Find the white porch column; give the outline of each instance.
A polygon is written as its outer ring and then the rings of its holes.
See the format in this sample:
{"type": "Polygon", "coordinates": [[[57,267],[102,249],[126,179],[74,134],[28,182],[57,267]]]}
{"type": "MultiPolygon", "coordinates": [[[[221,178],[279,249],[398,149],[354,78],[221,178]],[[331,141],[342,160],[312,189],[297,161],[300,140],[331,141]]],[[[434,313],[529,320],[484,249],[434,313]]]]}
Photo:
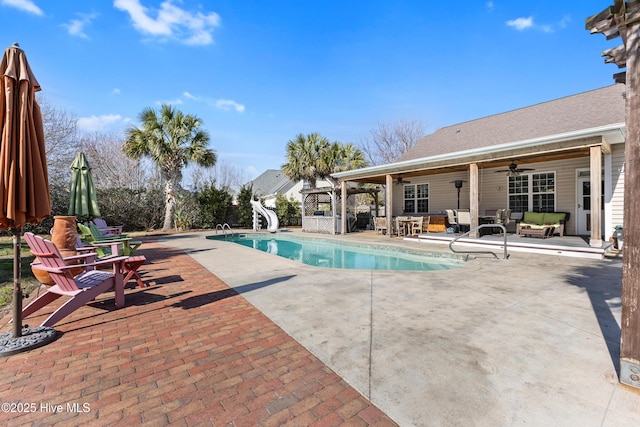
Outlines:
{"type": "Polygon", "coordinates": [[[387,238],[392,238],[393,222],[392,213],[393,193],[392,188],[393,184],[393,180],[391,175],[387,174],[386,177],[386,194],[385,207],[387,227],[387,238]]]}
{"type": "Polygon", "coordinates": [[[604,236],[604,241],[608,242],[610,237],[612,237],[614,224],[613,223],[613,209],[612,200],[613,196],[612,161],[612,157],[611,153],[604,153],[604,224],[604,228],[603,232],[604,236]]]}
{"type": "MultiPolygon", "coordinates": [[[[478,227],[479,207],[479,190],[478,188],[479,184],[478,165],[475,163],[471,163],[469,166],[469,175],[470,189],[469,187],[470,195],[470,216],[471,222],[470,229],[472,230],[478,227]]],[[[477,232],[473,231],[475,232],[470,233],[468,237],[475,238],[479,237],[477,232]]]]}
{"type": "Polygon", "coordinates": [[[342,223],[341,232],[342,235],[346,234],[347,230],[347,222],[348,224],[347,217],[347,181],[341,181],[341,214],[342,218],[341,219],[342,223]]]}
{"type": "Polygon", "coordinates": [[[600,146],[590,147],[590,208],[591,213],[590,224],[591,231],[589,245],[592,247],[602,247],[603,242],[602,237],[601,223],[602,189],[602,152],[600,146]]]}

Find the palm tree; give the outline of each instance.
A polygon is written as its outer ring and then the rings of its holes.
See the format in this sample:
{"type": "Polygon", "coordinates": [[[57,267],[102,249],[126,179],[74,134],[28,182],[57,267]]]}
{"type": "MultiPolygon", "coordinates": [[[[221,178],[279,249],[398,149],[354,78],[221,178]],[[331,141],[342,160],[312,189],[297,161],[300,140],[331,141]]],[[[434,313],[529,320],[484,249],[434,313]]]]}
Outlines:
{"type": "MultiPolygon", "coordinates": [[[[323,160],[327,163],[326,167],[333,173],[356,169],[367,166],[367,162],[364,154],[361,150],[356,148],[353,144],[342,144],[334,141],[323,160]]],[[[326,177],[333,182],[333,179],[329,176],[326,177]]]]}
{"type": "Polygon", "coordinates": [[[175,110],[171,105],[162,104],[159,111],[149,108],[144,109],[139,116],[142,126],[139,128],[132,126],[126,130],[127,138],[122,148],[127,156],[134,159],[148,157],[159,167],[161,175],[165,183],[165,216],[163,230],[173,229],[176,196],[176,192],[179,188],[182,178],[182,171],[185,166],[192,162],[204,167],[210,167],[215,165],[217,159],[215,151],[207,148],[209,140],[209,134],[200,128],[202,123],[198,117],[175,110]]]}
{"type": "Polygon", "coordinates": [[[331,145],[328,139],[316,133],[312,133],[307,135],[299,134],[293,139],[288,142],[286,147],[288,163],[284,164],[282,168],[284,172],[291,180],[296,181],[303,179],[308,182],[310,188],[316,188],[317,179],[323,179],[331,173],[327,168],[327,163],[324,157],[331,145]]]}
{"type": "Polygon", "coordinates": [[[333,173],[360,168],[367,165],[364,154],[352,144],[344,144],[337,142],[330,143],[328,139],[316,133],[307,135],[299,134],[287,143],[286,149],[288,162],[282,166],[284,173],[292,180],[296,181],[302,179],[307,180],[310,188],[316,188],[317,179],[328,179],[335,184],[329,175],[333,173]]]}

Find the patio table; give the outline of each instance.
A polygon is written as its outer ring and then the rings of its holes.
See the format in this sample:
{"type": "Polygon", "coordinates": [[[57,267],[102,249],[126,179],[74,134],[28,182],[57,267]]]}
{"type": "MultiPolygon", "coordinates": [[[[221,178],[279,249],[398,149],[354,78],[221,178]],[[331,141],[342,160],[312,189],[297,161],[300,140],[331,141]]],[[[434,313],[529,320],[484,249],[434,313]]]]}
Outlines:
{"type": "Polygon", "coordinates": [[[553,236],[554,226],[546,226],[542,228],[535,228],[525,227],[521,228],[520,235],[525,236],[533,237],[546,238],[553,236]]]}
{"type": "Polygon", "coordinates": [[[396,217],[398,232],[398,236],[406,236],[410,235],[414,225],[418,223],[418,220],[414,217],[408,216],[410,217],[396,217]],[[402,227],[402,235],[400,230],[402,227]]]}
{"type": "Polygon", "coordinates": [[[123,266],[124,268],[124,277],[123,284],[126,285],[129,280],[133,279],[136,281],[140,288],[146,287],[146,286],[139,276],[138,271],[139,267],[146,262],[146,257],[142,255],[135,256],[130,256],[124,260],[123,266]]]}

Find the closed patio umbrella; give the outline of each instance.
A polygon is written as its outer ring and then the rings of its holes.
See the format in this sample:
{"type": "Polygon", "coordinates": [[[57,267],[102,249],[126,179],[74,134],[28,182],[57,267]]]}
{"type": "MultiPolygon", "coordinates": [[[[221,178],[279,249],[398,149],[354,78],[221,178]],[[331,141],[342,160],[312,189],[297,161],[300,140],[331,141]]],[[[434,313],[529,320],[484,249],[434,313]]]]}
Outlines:
{"type": "Polygon", "coordinates": [[[4,52],[0,66],[0,74],[2,81],[0,92],[0,228],[13,231],[14,252],[13,339],[22,336],[22,307],[20,238],[23,226],[28,223],[37,223],[51,214],[51,209],[43,125],[39,106],[36,101],[35,93],[41,89],[39,84],[31,70],[24,52],[15,44],[4,52]]]}
{"type": "Polygon", "coordinates": [[[96,191],[89,162],[83,152],[78,152],[75,157],[71,165],[72,174],[70,188],[70,202],[68,215],[75,216],[80,216],[99,217],[100,213],[97,201],[96,191]]]}

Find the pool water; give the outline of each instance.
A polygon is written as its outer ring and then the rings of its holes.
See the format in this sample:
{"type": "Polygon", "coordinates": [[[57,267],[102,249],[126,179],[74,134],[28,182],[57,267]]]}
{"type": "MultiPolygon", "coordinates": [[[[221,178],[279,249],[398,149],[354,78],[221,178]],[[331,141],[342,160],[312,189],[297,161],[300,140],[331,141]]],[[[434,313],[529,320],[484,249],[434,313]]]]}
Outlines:
{"type": "Polygon", "coordinates": [[[419,271],[446,270],[462,267],[464,261],[460,258],[445,254],[437,254],[426,252],[404,250],[380,246],[351,244],[318,238],[304,238],[296,236],[270,235],[260,234],[243,233],[239,234],[206,236],[209,240],[224,240],[313,266],[320,267],[350,269],[385,270],[415,270],[419,271]]]}

